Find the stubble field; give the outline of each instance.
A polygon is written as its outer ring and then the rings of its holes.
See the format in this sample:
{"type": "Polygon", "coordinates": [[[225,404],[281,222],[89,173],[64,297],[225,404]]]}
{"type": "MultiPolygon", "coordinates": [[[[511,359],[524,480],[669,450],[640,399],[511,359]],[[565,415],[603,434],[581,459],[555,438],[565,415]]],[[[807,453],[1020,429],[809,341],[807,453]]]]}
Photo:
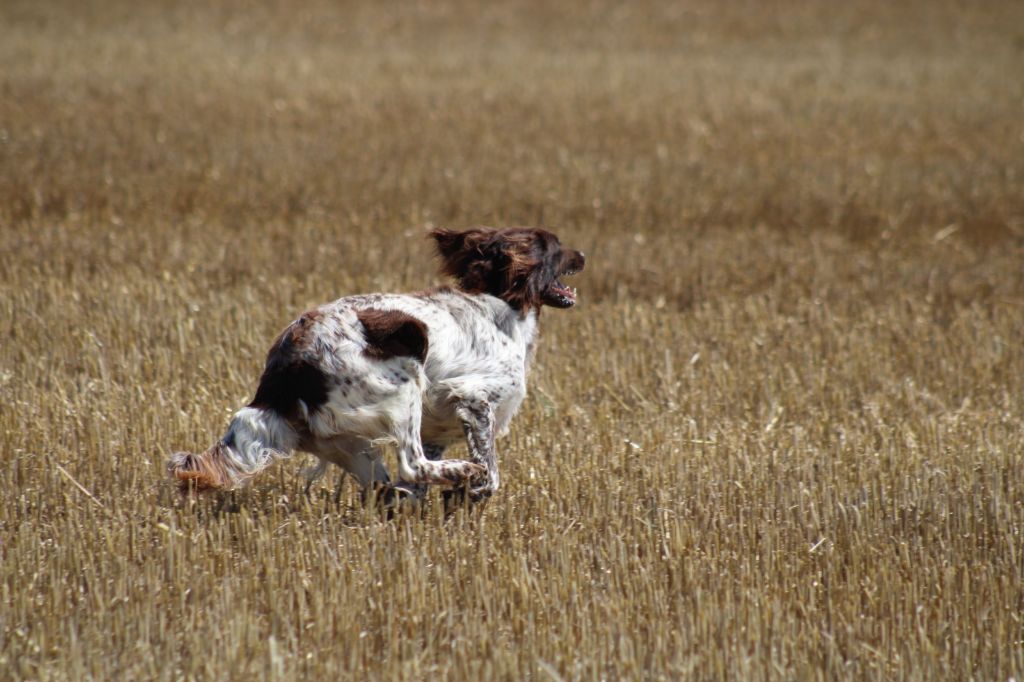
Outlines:
{"type": "Polygon", "coordinates": [[[1024,677],[1024,80],[1024,6],[1019,3],[505,3],[341,4],[3,2],[0,21],[0,679],[1004,679],[1024,677]],[[575,311],[546,311],[528,401],[499,448],[504,488],[485,506],[444,519],[435,493],[425,511],[386,522],[361,507],[352,485],[334,472],[303,494],[305,454],[272,469],[248,491],[187,503],[163,479],[169,453],[209,446],[252,392],[275,333],[306,308],[354,292],[419,289],[440,282],[424,233],[429,226],[544,225],[589,255],[575,311]]]}

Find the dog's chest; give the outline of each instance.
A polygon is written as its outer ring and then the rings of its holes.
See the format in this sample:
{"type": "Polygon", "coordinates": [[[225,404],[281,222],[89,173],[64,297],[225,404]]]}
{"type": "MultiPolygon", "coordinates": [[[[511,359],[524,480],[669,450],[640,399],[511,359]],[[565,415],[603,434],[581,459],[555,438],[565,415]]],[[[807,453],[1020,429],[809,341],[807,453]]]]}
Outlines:
{"type": "Polygon", "coordinates": [[[470,322],[463,320],[457,329],[434,326],[438,334],[431,333],[431,350],[426,369],[426,387],[423,398],[424,415],[422,428],[424,440],[455,441],[463,436],[462,429],[455,412],[455,404],[464,400],[486,403],[494,415],[496,435],[503,434],[525,398],[528,369],[535,331],[535,320],[532,315],[525,319],[512,319],[508,325],[495,324],[491,319],[483,318],[470,322]]]}

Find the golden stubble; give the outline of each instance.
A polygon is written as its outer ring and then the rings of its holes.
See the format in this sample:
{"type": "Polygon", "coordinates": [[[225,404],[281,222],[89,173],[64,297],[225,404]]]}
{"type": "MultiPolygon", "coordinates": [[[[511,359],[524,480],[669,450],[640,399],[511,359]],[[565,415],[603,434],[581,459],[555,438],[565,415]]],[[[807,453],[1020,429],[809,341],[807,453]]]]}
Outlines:
{"type": "Polygon", "coordinates": [[[1019,3],[673,4],[311,4],[8,4],[0,10],[0,521],[0,679],[364,678],[373,679],[593,679],[1020,678],[1024,674],[1023,417],[1024,97],[1024,17],[1019,3]],[[428,228],[543,224],[589,257],[574,311],[545,310],[529,400],[499,447],[504,487],[485,507],[444,520],[436,494],[424,512],[383,523],[333,471],[303,495],[305,455],[271,469],[247,491],[183,502],[165,476],[165,461],[175,450],[201,452],[220,437],[231,413],[252,398],[268,345],[303,310],[345,294],[439,285],[428,228]]]}

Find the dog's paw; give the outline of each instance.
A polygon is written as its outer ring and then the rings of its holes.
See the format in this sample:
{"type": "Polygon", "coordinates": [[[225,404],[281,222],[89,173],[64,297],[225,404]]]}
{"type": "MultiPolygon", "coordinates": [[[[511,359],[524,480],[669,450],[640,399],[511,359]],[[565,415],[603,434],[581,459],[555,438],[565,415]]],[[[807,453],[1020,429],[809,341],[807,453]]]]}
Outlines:
{"type": "Polygon", "coordinates": [[[474,471],[472,475],[467,480],[467,482],[473,490],[474,489],[489,486],[490,476],[486,467],[482,465],[473,463],[474,471]]]}
{"type": "Polygon", "coordinates": [[[485,501],[493,495],[498,487],[486,484],[469,487],[465,486],[448,489],[442,492],[445,517],[449,517],[459,509],[465,508],[469,509],[485,501]]]}
{"type": "Polygon", "coordinates": [[[495,493],[495,488],[486,484],[479,486],[471,487],[468,492],[469,500],[474,503],[483,501],[491,497],[495,493]]]}
{"type": "Polygon", "coordinates": [[[376,489],[376,502],[379,509],[387,514],[389,520],[397,513],[417,508],[422,500],[424,490],[420,490],[421,486],[407,486],[400,484],[394,485],[386,484],[376,489]]]}

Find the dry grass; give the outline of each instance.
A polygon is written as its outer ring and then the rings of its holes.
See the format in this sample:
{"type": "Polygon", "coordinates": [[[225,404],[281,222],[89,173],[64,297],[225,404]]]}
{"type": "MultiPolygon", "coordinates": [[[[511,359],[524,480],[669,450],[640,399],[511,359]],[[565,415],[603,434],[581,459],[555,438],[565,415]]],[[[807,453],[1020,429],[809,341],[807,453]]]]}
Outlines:
{"type": "Polygon", "coordinates": [[[1024,6],[1020,2],[595,4],[355,4],[66,3],[6,2],[0,9],[0,514],[0,679],[328,678],[415,679],[829,678],[1005,679],[1024,677],[1024,194],[1024,6]],[[277,467],[246,494],[182,505],[162,480],[162,462],[172,449],[205,447],[252,392],[268,342],[304,307],[355,291],[415,289],[437,281],[422,230],[476,224],[546,224],[590,256],[577,311],[547,313],[531,398],[502,447],[505,488],[483,509],[444,522],[435,503],[425,516],[382,522],[358,507],[350,484],[335,505],[332,476],[304,498],[297,462],[277,467]]]}

